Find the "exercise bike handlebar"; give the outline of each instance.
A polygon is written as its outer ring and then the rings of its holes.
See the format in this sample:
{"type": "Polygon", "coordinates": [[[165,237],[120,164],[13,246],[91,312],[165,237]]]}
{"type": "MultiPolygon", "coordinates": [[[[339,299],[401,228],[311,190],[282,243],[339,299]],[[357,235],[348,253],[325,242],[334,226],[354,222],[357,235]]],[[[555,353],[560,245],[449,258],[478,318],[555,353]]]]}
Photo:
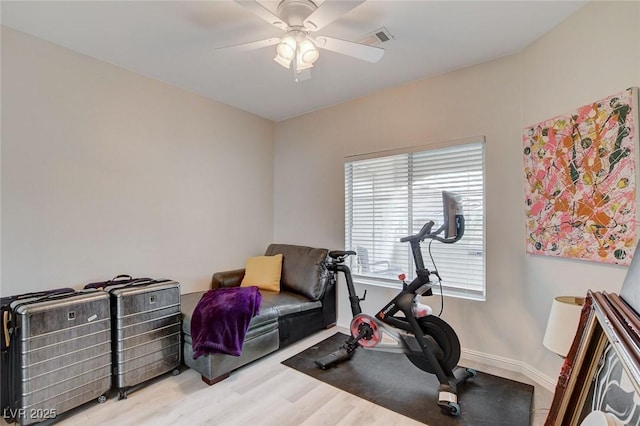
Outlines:
{"type": "MultiPolygon", "coordinates": [[[[400,243],[401,242],[422,241],[423,240],[431,234],[429,234],[431,230],[431,229],[435,223],[433,222],[435,221],[428,221],[421,229],[418,234],[411,236],[404,237],[400,239],[400,243]]],[[[443,230],[439,230],[440,232],[443,230]]]]}
{"type": "Polygon", "coordinates": [[[464,215],[455,215],[456,225],[456,236],[453,238],[444,238],[437,236],[445,230],[445,225],[440,226],[435,232],[430,232],[435,222],[429,221],[423,226],[418,234],[401,238],[400,242],[416,242],[422,241],[427,238],[434,239],[441,242],[449,244],[454,243],[461,239],[464,233],[465,227],[464,215]]]}

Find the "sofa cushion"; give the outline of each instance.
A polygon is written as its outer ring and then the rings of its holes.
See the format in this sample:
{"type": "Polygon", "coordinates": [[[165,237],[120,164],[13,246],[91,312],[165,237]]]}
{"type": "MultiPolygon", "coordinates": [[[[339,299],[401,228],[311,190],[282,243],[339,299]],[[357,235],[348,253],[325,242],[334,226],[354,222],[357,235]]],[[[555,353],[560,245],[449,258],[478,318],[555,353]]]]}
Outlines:
{"type": "Polygon", "coordinates": [[[279,292],[280,288],[280,284],[282,267],[282,254],[277,254],[272,256],[258,256],[248,258],[246,263],[244,276],[241,282],[241,287],[256,286],[261,289],[279,292]]]}
{"type": "MultiPolygon", "coordinates": [[[[206,291],[202,291],[198,292],[183,294],[181,296],[181,310],[183,314],[182,330],[187,335],[191,336],[191,319],[196,306],[206,291]]],[[[277,322],[278,318],[278,310],[271,306],[262,302],[260,308],[260,314],[251,319],[247,333],[248,336],[251,329],[255,327],[259,327],[270,322],[277,322]]],[[[275,294],[279,293],[269,292],[275,294]]]]}
{"type": "Polygon", "coordinates": [[[283,258],[281,282],[281,290],[293,292],[301,294],[314,301],[321,299],[325,291],[327,285],[329,274],[326,268],[326,262],[328,251],[327,249],[309,247],[285,244],[270,244],[266,250],[265,255],[270,256],[277,254],[283,254],[283,258]]]}
{"type": "Polygon", "coordinates": [[[321,309],[323,304],[319,301],[313,301],[305,296],[295,293],[283,291],[279,293],[270,291],[260,290],[262,297],[262,306],[266,309],[277,311],[280,317],[295,313],[307,311],[315,309],[321,309]]]}
{"type": "MultiPolygon", "coordinates": [[[[269,333],[275,330],[277,334],[278,328],[278,324],[277,315],[271,315],[261,319],[254,324],[250,326],[246,333],[244,341],[245,343],[251,340],[264,334],[269,333]],[[269,317],[268,321],[265,319],[269,317]]],[[[184,337],[184,342],[188,343],[192,346],[193,344],[191,335],[185,334],[184,337]]],[[[210,355],[226,355],[224,354],[207,354],[210,355]]],[[[243,351],[244,349],[244,343],[243,345],[243,351]]]]}

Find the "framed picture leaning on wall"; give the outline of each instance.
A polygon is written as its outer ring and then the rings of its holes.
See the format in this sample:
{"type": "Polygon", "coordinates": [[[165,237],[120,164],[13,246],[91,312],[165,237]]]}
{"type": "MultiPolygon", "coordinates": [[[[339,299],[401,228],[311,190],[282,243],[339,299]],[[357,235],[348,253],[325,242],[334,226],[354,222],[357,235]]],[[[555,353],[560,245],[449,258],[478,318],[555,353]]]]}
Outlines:
{"type": "Polygon", "coordinates": [[[545,425],[550,426],[577,426],[591,413],[597,411],[605,413],[625,425],[640,425],[640,316],[617,294],[589,291],[583,309],[579,327],[571,348],[560,373],[553,401],[545,425]]]}

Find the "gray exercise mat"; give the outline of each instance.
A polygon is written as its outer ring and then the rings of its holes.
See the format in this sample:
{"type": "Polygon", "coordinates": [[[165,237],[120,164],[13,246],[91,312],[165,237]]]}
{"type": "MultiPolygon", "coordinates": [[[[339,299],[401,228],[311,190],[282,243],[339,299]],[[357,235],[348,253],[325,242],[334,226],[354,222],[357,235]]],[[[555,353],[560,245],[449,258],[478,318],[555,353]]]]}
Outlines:
{"type": "Polygon", "coordinates": [[[418,369],[403,355],[363,349],[359,348],[352,359],[327,370],[321,370],[314,364],[315,360],[335,350],[349,337],[344,334],[338,333],[281,363],[331,385],[403,415],[432,426],[480,426],[484,425],[491,426],[529,426],[534,386],[480,372],[477,377],[459,386],[458,397],[462,412],[459,417],[451,417],[443,413],[437,405],[438,382],[435,376],[418,369]]]}

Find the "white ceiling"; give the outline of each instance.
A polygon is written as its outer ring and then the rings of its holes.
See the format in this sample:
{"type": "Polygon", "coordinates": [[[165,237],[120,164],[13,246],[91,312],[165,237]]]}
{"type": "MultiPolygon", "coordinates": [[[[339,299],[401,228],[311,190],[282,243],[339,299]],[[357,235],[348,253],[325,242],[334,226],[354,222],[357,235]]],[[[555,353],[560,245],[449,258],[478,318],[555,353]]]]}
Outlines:
{"type": "MultiPolygon", "coordinates": [[[[484,62],[520,51],[586,4],[588,0],[572,1],[430,1],[391,1],[369,0],[315,33],[357,42],[375,30],[385,26],[396,39],[384,45],[385,55],[378,63],[372,64],[322,49],[309,81],[295,83],[291,72],[274,63],[275,46],[247,52],[226,52],[214,50],[219,47],[279,36],[283,33],[233,1],[1,1],[2,24],[96,58],[272,120],[278,121],[369,94],[376,91],[484,62]]],[[[278,1],[269,1],[269,7],[275,8],[278,1]]]]}

